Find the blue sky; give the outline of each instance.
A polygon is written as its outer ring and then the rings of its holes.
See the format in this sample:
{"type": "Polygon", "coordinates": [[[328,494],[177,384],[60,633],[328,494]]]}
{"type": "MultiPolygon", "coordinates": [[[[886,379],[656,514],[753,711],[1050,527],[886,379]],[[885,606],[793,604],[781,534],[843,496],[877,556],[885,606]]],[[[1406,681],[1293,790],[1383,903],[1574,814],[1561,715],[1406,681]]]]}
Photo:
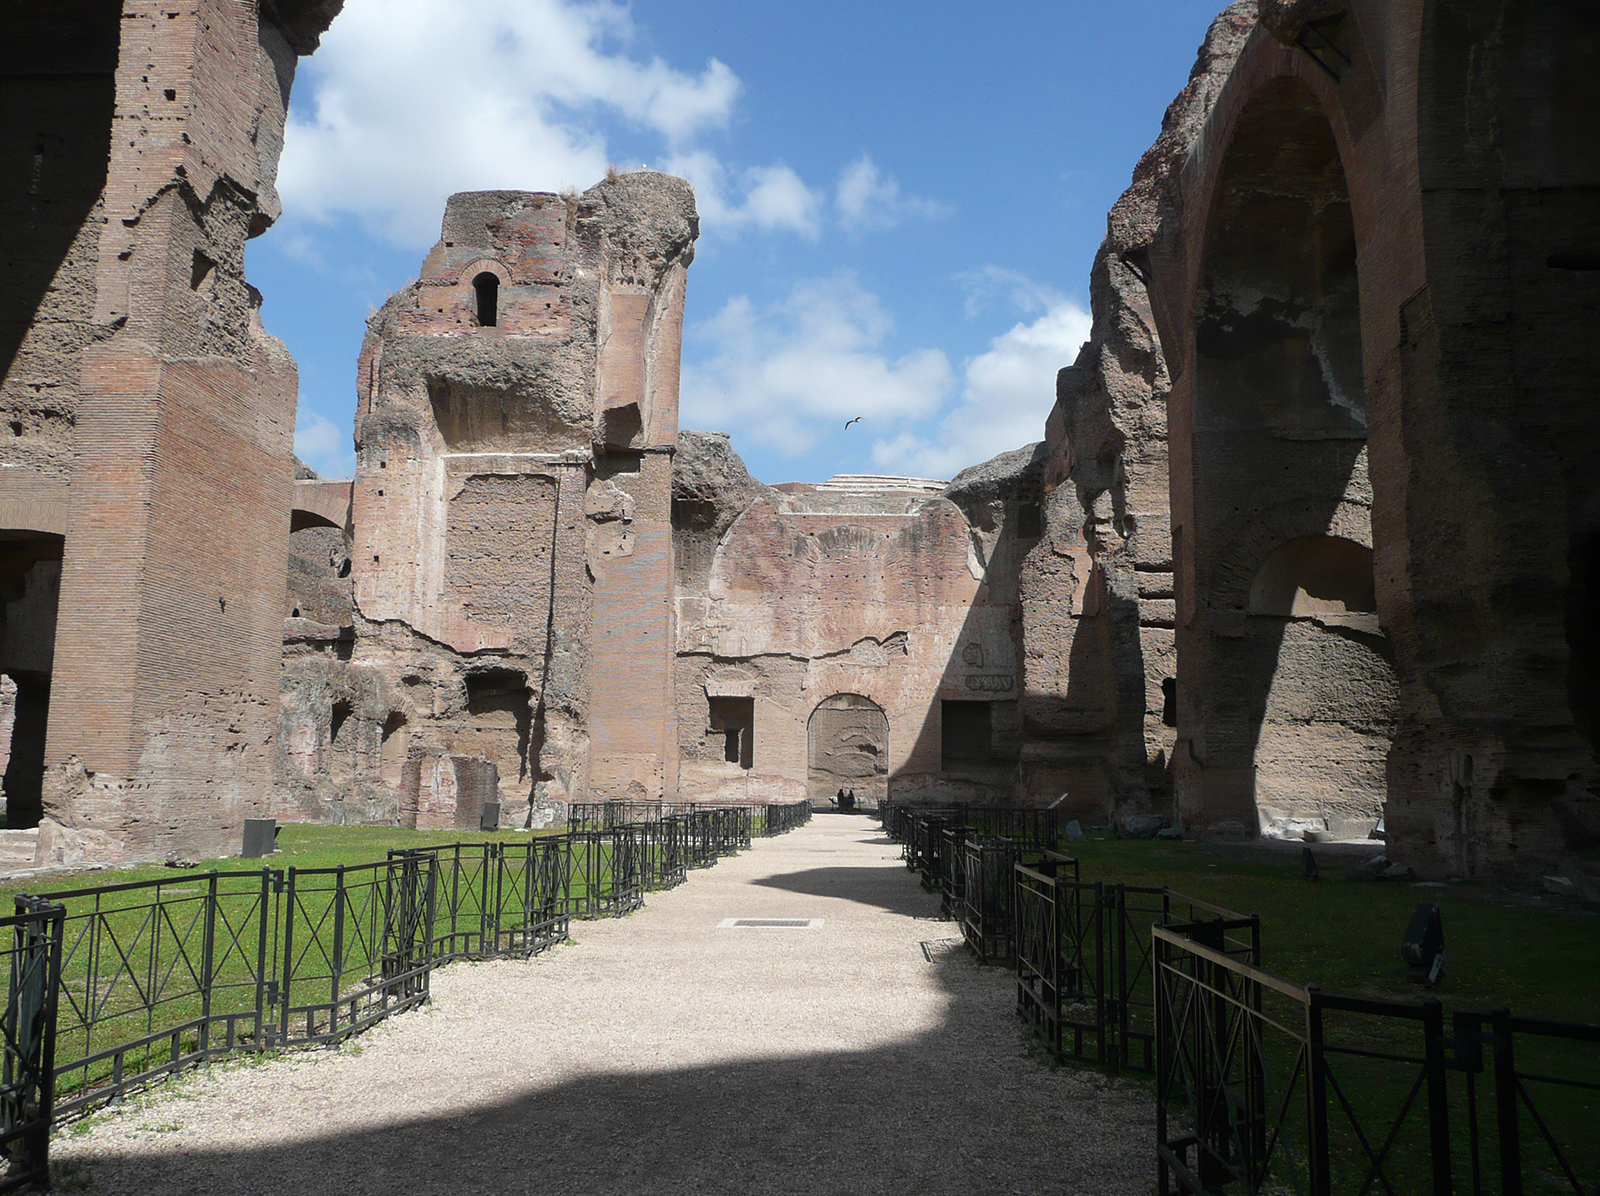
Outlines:
{"type": "Polygon", "coordinates": [[[413,277],[437,233],[445,196],[456,190],[588,188],[610,164],[671,170],[695,181],[703,228],[689,282],[682,426],[726,430],[754,473],[764,481],[819,480],[837,472],[901,472],[940,477],[1041,436],[1055,377],[1087,335],[1087,274],[1111,205],[1181,86],[1219,0],[963,4],[640,0],[628,6],[552,0],[349,0],[315,57],[301,62],[280,178],[286,216],[249,248],[249,278],[265,293],[264,323],[290,346],[301,373],[298,451],[327,477],[353,468],[354,364],[367,314],[413,277]]]}

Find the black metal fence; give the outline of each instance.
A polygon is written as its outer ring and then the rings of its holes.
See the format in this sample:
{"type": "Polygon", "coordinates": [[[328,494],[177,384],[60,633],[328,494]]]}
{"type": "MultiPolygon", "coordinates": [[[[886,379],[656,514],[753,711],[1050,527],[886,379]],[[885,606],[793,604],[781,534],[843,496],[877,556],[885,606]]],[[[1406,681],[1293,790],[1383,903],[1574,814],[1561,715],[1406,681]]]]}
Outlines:
{"type": "Polygon", "coordinates": [[[1016,940],[1015,925],[1014,871],[1021,859],[1021,848],[1015,841],[1004,838],[983,838],[970,833],[962,839],[954,863],[960,872],[958,911],[956,915],[968,947],[980,962],[1012,964],[1016,940]]]}
{"type": "Polygon", "coordinates": [[[939,892],[980,960],[1015,957],[1018,1010],[1055,1057],[1156,1075],[1160,1194],[1266,1193],[1323,1196],[1388,1194],[1600,1196],[1600,1026],[1515,1017],[1508,1009],[1447,1015],[1438,1001],[1403,1002],[1328,994],[1263,971],[1260,920],[1167,889],[1081,879],[1079,861],[1054,851],[1054,825],[967,808],[886,805],[880,812],[885,829],[928,889],[939,892]],[[1010,857],[1011,888],[995,883],[1010,857]],[[989,831],[1009,828],[1027,848],[989,831]]]}
{"type": "Polygon", "coordinates": [[[392,850],[384,861],[336,867],[218,871],[18,897],[12,932],[0,1099],[0,1146],[10,1161],[0,1192],[42,1177],[50,1123],[186,1067],[229,1053],[335,1042],[427,1000],[431,970],[456,959],[528,957],[568,938],[570,919],[616,916],[641,907],[646,890],[682,883],[688,869],[750,846],[753,825],[773,835],[805,822],[809,805],[702,808],[633,823],[605,825],[606,811],[576,832],[392,850]]]}
{"type": "Polygon", "coordinates": [[[951,861],[956,857],[947,852],[947,831],[961,832],[956,838],[1007,839],[1016,845],[1020,853],[1031,854],[1054,849],[1059,838],[1057,813],[1051,810],[965,805],[917,806],[891,803],[881,806],[878,812],[888,837],[902,845],[902,856],[910,870],[919,872],[927,889],[949,893],[951,861]]]}
{"type": "Polygon", "coordinates": [[[54,1113],[54,1058],[64,911],[60,905],[30,899],[20,903],[16,916],[0,919],[0,949],[7,953],[8,998],[0,1019],[3,1051],[0,1055],[0,1147],[5,1164],[0,1193],[48,1183],[48,1140],[54,1113]]]}
{"type": "Polygon", "coordinates": [[[1013,869],[1018,1011],[1055,1058],[1097,1063],[1116,1071],[1155,1072],[1152,926],[1177,920],[1206,923],[1203,933],[1223,951],[1258,965],[1260,961],[1260,917],[1240,914],[1168,889],[1080,879],[1079,861],[1051,851],[1037,865],[1019,864],[1013,869]]]}
{"type": "Polygon", "coordinates": [[[1275,976],[1223,950],[1204,922],[1154,927],[1159,1192],[1163,1193],[1283,1192],[1319,1196],[1365,1193],[1556,1193],[1590,1196],[1600,1190],[1600,1141],[1593,1132],[1600,1103],[1600,1027],[1513,1017],[1508,1010],[1457,1013],[1448,1023],[1438,1000],[1406,1002],[1331,995],[1275,976]]]}

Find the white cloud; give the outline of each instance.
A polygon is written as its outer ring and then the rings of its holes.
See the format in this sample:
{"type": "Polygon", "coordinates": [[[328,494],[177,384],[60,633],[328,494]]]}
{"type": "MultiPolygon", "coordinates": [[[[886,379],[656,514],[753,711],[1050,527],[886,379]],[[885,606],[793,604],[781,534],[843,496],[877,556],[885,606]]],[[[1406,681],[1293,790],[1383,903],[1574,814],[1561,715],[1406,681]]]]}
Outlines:
{"type": "Polygon", "coordinates": [[[355,456],[350,432],[318,414],[302,408],[298,413],[294,444],[294,450],[297,456],[324,477],[340,478],[354,476],[355,456]]]}
{"type": "Polygon", "coordinates": [[[432,243],[447,193],[466,189],[586,187],[599,179],[607,166],[606,142],[596,126],[601,118],[620,119],[656,133],[670,150],[687,146],[694,137],[726,123],[741,85],[731,69],[713,58],[698,74],[681,71],[657,59],[642,62],[621,50],[634,31],[627,8],[601,0],[349,0],[305,70],[291,115],[279,181],[288,211],[319,219],[347,211],[399,245],[418,246],[432,243]]]}
{"type": "Polygon", "coordinates": [[[857,230],[891,228],[907,217],[934,219],[950,214],[949,206],[938,201],[902,194],[897,180],[881,173],[871,157],[864,153],[843,170],[836,186],[835,203],[840,221],[847,229],[857,230]]]}
{"type": "Polygon", "coordinates": [[[998,299],[1006,302],[1025,313],[1048,310],[1065,302],[1064,297],[1048,285],[1037,282],[1018,270],[989,265],[978,270],[959,274],[958,278],[967,293],[964,306],[966,316],[974,316],[998,299]]]}
{"type": "Polygon", "coordinates": [[[993,339],[988,350],[964,362],[961,400],[927,432],[910,430],[873,442],[873,460],[879,467],[925,476],[951,477],[961,469],[981,462],[998,453],[1041,439],[1045,420],[1054,402],[1056,373],[1071,363],[1090,332],[1091,316],[1079,306],[1058,295],[1052,295],[1044,312],[1030,323],[1019,323],[993,339]]]}
{"type": "Polygon", "coordinates": [[[696,363],[684,365],[682,425],[734,431],[788,455],[800,455],[855,416],[863,416],[863,429],[933,416],[952,391],[950,364],[942,351],[928,348],[894,358],[882,349],[893,323],[876,296],[862,289],[852,276],[841,275],[797,283],[786,300],[759,311],[745,296],[732,299],[714,317],[690,328],[691,344],[708,349],[696,363]]]}
{"type": "Polygon", "coordinates": [[[711,153],[701,150],[671,155],[663,165],[666,170],[689,180],[695,187],[697,206],[707,233],[735,233],[749,226],[761,231],[788,230],[814,239],[820,231],[819,209],[822,201],[791,168],[781,164],[747,169],[733,176],[711,153]]]}

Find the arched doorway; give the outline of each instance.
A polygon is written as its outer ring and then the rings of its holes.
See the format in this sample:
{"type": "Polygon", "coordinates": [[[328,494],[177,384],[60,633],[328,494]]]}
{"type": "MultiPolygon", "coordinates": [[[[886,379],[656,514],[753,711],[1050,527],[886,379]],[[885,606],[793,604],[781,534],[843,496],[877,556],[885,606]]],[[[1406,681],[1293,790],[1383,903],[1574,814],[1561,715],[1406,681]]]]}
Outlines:
{"type": "Polygon", "coordinates": [[[854,790],[858,803],[875,805],[886,799],[889,761],[889,724],[883,709],[870,699],[855,693],[834,694],[818,704],[808,721],[808,796],[821,807],[842,788],[854,790]]]}
{"type": "Polygon", "coordinates": [[[1310,829],[1362,835],[1378,821],[1385,796],[1385,757],[1393,735],[1397,696],[1385,640],[1377,621],[1372,566],[1372,488],[1368,470],[1357,244],[1348,189],[1333,130],[1312,90],[1299,80],[1282,77],[1263,86],[1241,113],[1217,178],[1194,305],[1193,472],[1195,635],[1180,647],[1180,737],[1189,740],[1205,777],[1202,800],[1184,815],[1204,825],[1295,837],[1310,829]]]}

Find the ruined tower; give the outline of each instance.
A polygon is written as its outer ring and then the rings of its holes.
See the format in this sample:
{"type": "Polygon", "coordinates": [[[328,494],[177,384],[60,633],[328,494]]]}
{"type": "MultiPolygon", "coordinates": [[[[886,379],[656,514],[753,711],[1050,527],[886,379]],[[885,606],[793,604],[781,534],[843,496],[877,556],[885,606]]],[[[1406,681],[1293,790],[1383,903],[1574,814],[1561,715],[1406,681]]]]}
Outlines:
{"type": "Polygon", "coordinates": [[[507,820],[539,824],[562,815],[565,801],[605,797],[659,797],[677,783],[671,681],[673,565],[669,515],[685,280],[698,227],[691,188],[681,179],[647,171],[612,177],[580,196],[516,192],[462,193],[449,199],[440,236],[417,280],[372,317],[358,366],[357,471],[352,494],[354,643],[292,658],[285,680],[286,723],[309,747],[288,754],[288,794],[297,815],[476,827],[483,802],[498,800],[507,820]]]}

